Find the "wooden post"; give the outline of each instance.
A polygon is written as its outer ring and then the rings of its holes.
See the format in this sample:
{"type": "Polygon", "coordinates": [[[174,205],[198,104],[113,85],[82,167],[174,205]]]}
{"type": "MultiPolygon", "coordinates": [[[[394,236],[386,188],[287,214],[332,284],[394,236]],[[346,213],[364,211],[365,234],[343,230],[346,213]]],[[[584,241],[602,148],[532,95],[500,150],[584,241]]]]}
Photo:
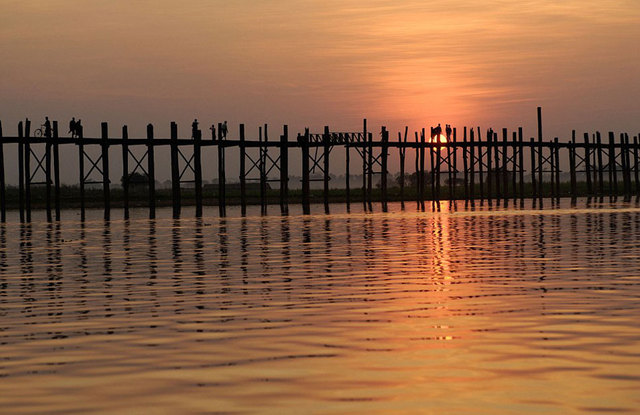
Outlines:
{"type": "Polygon", "coordinates": [[[577,179],[576,178],[576,160],[575,156],[576,148],[576,134],[575,130],[572,130],[572,139],[569,148],[570,177],[571,189],[571,195],[573,199],[577,196],[576,183],[577,179]]]}
{"type": "Polygon", "coordinates": [[[246,176],[245,163],[246,155],[245,132],[244,124],[240,124],[239,129],[240,141],[239,139],[240,161],[240,190],[241,212],[242,216],[246,215],[246,176]]]}
{"type": "Polygon", "coordinates": [[[129,161],[128,133],[128,128],[125,124],[122,128],[122,170],[123,174],[122,176],[124,212],[124,219],[127,220],[129,219],[129,188],[130,182],[128,161],[129,161]]]}
{"type": "Polygon", "coordinates": [[[19,137],[18,148],[19,179],[19,211],[20,221],[22,224],[25,220],[24,209],[24,143],[24,137],[23,124],[21,120],[18,125],[18,133],[19,137]]]}
{"type": "Polygon", "coordinates": [[[584,156],[585,172],[587,188],[587,192],[589,196],[593,193],[592,185],[591,170],[591,150],[589,140],[589,134],[584,132],[584,156]]]}
{"type": "Polygon", "coordinates": [[[60,221],[61,219],[60,191],[60,180],[59,157],[59,135],[58,122],[53,120],[53,164],[54,186],[54,201],[55,215],[56,221],[60,221]]]}
{"type": "Polygon", "coordinates": [[[484,152],[483,148],[481,131],[479,127],[477,128],[478,136],[477,144],[478,150],[478,154],[477,158],[478,166],[479,179],[480,195],[481,200],[484,200],[484,173],[483,152],[484,152]]]}
{"type": "MultiPolygon", "coordinates": [[[[400,132],[398,132],[398,141],[401,146],[399,148],[400,175],[399,178],[400,194],[400,198],[402,206],[404,206],[404,187],[405,183],[404,179],[405,171],[405,155],[406,147],[402,147],[402,137],[400,132]]],[[[405,143],[406,145],[407,126],[405,129],[405,143]]]]}
{"type": "Polygon", "coordinates": [[[617,170],[615,149],[615,145],[614,140],[615,140],[615,136],[613,132],[609,132],[609,149],[608,153],[609,163],[608,161],[609,169],[609,195],[618,195],[617,170]]]}
{"type": "Polygon", "coordinates": [[[149,219],[155,219],[156,214],[155,210],[156,206],[155,183],[155,170],[154,145],[153,141],[154,137],[154,129],[152,124],[147,124],[147,160],[148,162],[147,167],[148,177],[149,219]]]}
{"type": "Polygon", "coordinates": [[[325,213],[329,213],[329,182],[330,178],[329,173],[329,162],[330,142],[329,127],[325,125],[322,139],[323,141],[323,149],[324,153],[323,158],[323,198],[324,203],[325,213]]]}
{"type": "Polygon", "coordinates": [[[621,152],[620,152],[622,168],[623,184],[623,191],[626,198],[630,195],[630,174],[629,169],[628,146],[628,135],[621,133],[620,138],[621,148],[621,152]]]}
{"type": "Polygon", "coordinates": [[[519,162],[518,160],[519,168],[519,195],[521,199],[524,198],[524,150],[523,135],[523,131],[522,127],[518,127],[518,143],[519,151],[518,156],[519,162]]]}
{"type": "Polygon", "coordinates": [[[492,129],[489,129],[486,134],[487,156],[487,199],[491,200],[493,193],[493,174],[492,169],[493,147],[493,139],[494,135],[492,129]]]}
{"type": "Polygon", "coordinates": [[[4,151],[3,147],[4,143],[3,137],[2,124],[0,120],[0,222],[6,222],[6,184],[5,179],[4,156],[4,151]]]}
{"type": "Polygon", "coordinates": [[[368,171],[367,180],[367,203],[370,211],[372,208],[373,174],[374,167],[373,160],[373,137],[372,133],[367,133],[368,160],[367,162],[368,166],[367,173],[368,171]]]}
{"type": "Polygon", "coordinates": [[[81,221],[85,221],[85,179],[84,162],[85,156],[84,152],[83,131],[83,126],[79,126],[77,133],[77,137],[79,160],[79,183],[80,199],[81,221]]]}
{"type": "MultiPolygon", "coordinates": [[[[181,183],[179,161],[178,134],[176,122],[171,122],[170,129],[170,152],[171,174],[172,198],[173,218],[176,219],[180,217],[181,211],[181,183]]],[[[195,137],[197,134],[197,130],[193,133],[195,141],[195,137]]]]}
{"type": "Polygon", "coordinates": [[[429,147],[430,162],[430,166],[431,174],[430,172],[431,182],[431,201],[436,200],[437,196],[435,184],[436,182],[435,169],[435,160],[433,140],[433,127],[431,130],[429,143],[427,143],[429,147]]]}
{"type": "Polygon", "coordinates": [[[109,168],[109,156],[108,149],[109,151],[108,134],[108,125],[105,121],[101,125],[102,139],[101,143],[102,157],[103,188],[104,208],[104,219],[109,221],[110,217],[110,191],[109,168]]]}
{"type": "Polygon", "coordinates": [[[556,198],[560,198],[560,175],[559,152],[559,141],[558,136],[554,138],[553,154],[555,174],[555,194],[556,198]]]}
{"type": "Polygon", "coordinates": [[[518,169],[517,157],[519,154],[519,149],[517,143],[517,132],[513,130],[512,135],[512,169],[511,178],[512,176],[511,185],[511,195],[515,200],[517,197],[516,189],[517,183],[517,167],[518,169]]]}
{"type": "Polygon", "coordinates": [[[414,168],[415,176],[415,189],[416,200],[418,208],[420,207],[420,165],[419,167],[420,161],[419,142],[418,131],[414,131],[415,141],[415,164],[414,168]]]}
{"type": "Polygon", "coordinates": [[[467,139],[467,129],[466,125],[463,129],[463,165],[464,175],[463,173],[464,181],[464,196],[465,200],[469,200],[470,196],[469,190],[469,186],[468,157],[469,147],[467,147],[468,142],[467,139]]]}
{"type": "MultiPolygon", "coordinates": [[[[218,147],[218,194],[219,216],[224,218],[226,215],[226,189],[225,166],[225,152],[224,145],[225,137],[221,134],[219,134],[218,147]]],[[[218,123],[218,131],[220,132],[222,127],[222,123],[218,123]]],[[[261,177],[263,176],[263,172],[261,170],[261,177]]],[[[265,131],[265,138],[266,136],[266,129],[265,131]]]]}
{"type": "Polygon", "coordinates": [[[309,129],[305,127],[305,134],[298,137],[301,142],[302,156],[302,196],[303,214],[310,214],[310,198],[309,155],[309,129]]]}
{"type": "Polygon", "coordinates": [[[283,133],[280,137],[280,198],[281,214],[285,215],[288,214],[288,144],[288,125],[283,125],[283,133]]]}
{"type": "Polygon", "coordinates": [[[536,148],[534,143],[534,139],[535,138],[531,137],[530,142],[530,147],[531,169],[531,173],[532,193],[532,197],[535,198],[539,196],[538,188],[537,184],[536,175],[536,167],[537,169],[536,160],[536,148]]]}
{"type": "Polygon", "coordinates": [[[494,146],[495,164],[495,169],[494,167],[495,175],[495,183],[496,199],[502,199],[501,172],[502,166],[500,162],[499,148],[498,137],[497,132],[493,132],[493,138],[492,145],[494,146]]]}
{"type": "Polygon", "coordinates": [[[469,149],[468,153],[470,157],[469,164],[469,170],[470,168],[469,177],[469,192],[471,200],[475,200],[475,168],[477,161],[476,156],[475,139],[474,137],[475,133],[473,128],[469,128],[469,149]]]}
{"type": "Polygon", "coordinates": [[[31,159],[30,138],[30,120],[26,119],[25,124],[24,150],[25,162],[25,199],[26,221],[31,223],[31,172],[30,163],[31,159]]]}
{"type": "Polygon", "coordinates": [[[420,169],[418,181],[419,185],[419,200],[422,207],[424,207],[424,203],[425,197],[424,198],[425,186],[425,153],[426,139],[425,135],[426,131],[423,127],[422,132],[420,139],[419,152],[420,165],[420,169]]]}
{"type": "Polygon", "coordinates": [[[455,194],[457,183],[457,129],[453,127],[453,159],[449,161],[452,163],[453,175],[452,191],[450,194],[450,200],[456,200],[456,194],[455,194]]]}
{"type": "Polygon", "coordinates": [[[598,167],[597,166],[598,174],[599,194],[602,195],[604,194],[603,173],[603,161],[602,146],[602,142],[600,132],[596,132],[597,157],[598,167]]]}
{"type": "Polygon", "coordinates": [[[387,212],[387,201],[388,203],[387,194],[387,173],[388,151],[389,133],[383,125],[382,129],[381,158],[381,192],[382,208],[383,212],[387,212]]]}
{"type": "Polygon", "coordinates": [[[453,191],[454,187],[453,180],[453,171],[452,148],[452,138],[451,134],[447,134],[446,139],[447,164],[447,170],[448,192],[448,199],[453,201],[453,191]]]}
{"type": "Polygon", "coordinates": [[[636,194],[640,194],[640,183],[639,160],[640,162],[638,151],[638,136],[634,136],[633,141],[634,166],[633,171],[634,171],[635,187],[636,194]]]}
{"type": "Polygon", "coordinates": [[[543,148],[542,144],[543,140],[542,121],[541,107],[537,107],[537,122],[538,144],[538,182],[539,196],[541,199],[544,195],[543,184],[543,148]]]}
{"type": "Polygon", "coordinates": [[[350,135],[347,134],[345,138],[345,185],[346,197],[347,211],[350,212],[350,135]]]}
{"type": "Polygon", "coordinates": [[[505,127],[502,130],[502,160],[501,167],[502,165],[501,171],[503,183],[502,186],[502,194],[505,199],[508,197],[508,185],[509,179],[508,170],[508,146],[507,148],[508,131],[505,127]]]}
{"type": "Polygon", "coordinates": [[[365,118],[363,121],[363,136],[361,152],[362,154],[362,198],[363,206],[366,210],[367,194],[367,160],[368,162],[367,153],[368,149],[367,140],[368,135],[367,130],[367,121],[365,118]]]}
{"type": "MultiPolygon", "coordinates": [[[[52,136],[45,136],[45,174],[46,208],[46,212],[47,222],[52,222],[52,205],[51,201],[52,193],[52,164],[51,160],[52,156],[52,136]]],[[[58,122],[53,121],[54,126],[58,122]]]]}
{"type": "Polygon", "coordinates": [[[194,174],[195,196],[196,207],[195,216],[198,218],[202,217],[203,207],[203,199],[202,176],[202,163],[201,158],[202,136],[202,131],[198,130],[194,138],[193,156],[194,160],[194,174]]]}

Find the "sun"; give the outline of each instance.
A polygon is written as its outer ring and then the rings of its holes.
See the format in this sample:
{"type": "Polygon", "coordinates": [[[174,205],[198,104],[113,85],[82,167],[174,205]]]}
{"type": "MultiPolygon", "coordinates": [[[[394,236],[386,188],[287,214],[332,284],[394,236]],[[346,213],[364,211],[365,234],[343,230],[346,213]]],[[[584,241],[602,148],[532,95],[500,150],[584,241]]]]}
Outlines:
{"type": "Polygon", "coordinates": [[[444,134],[440,134],[437,136],[435,136],[431,138],[431,142],[447,143],[447,139],[445,135],[444,134]]]}

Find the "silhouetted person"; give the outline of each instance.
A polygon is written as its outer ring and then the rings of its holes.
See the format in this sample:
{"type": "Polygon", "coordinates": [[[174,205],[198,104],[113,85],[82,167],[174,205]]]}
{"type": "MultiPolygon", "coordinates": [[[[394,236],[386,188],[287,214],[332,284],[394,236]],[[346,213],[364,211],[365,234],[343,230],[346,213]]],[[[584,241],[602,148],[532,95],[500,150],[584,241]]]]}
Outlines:
{"type": "Polygon", "coordinates": [[[212,138],[214,142],[216,139],[216,131],[215,124],[212,124],[210,128],[210,129],[212,133],[212,138]]]}
{"type": "Polygon", "coordinates": [[[221,139],[226,139],[227,133],[227,121],[223,121],[225,122],[222,124],[220,133],[221,139]]]}
{"type": "Polygon", "coordinates": [[[51,128],[51,124],[48,118],[49,117],[45,117],[44,130],[45,128],[45,137],[50,138],[51,138],[52,134],[51,128]]]}
{"type": "Polygon", "coordinates": [[[432,128],[432,138],[436,138],[440,136],[442,132],[441,124],[439,123],[436,128],[432,128]]]}
{"type": "Polygon", "coordinates": [[[75,133],[76,137],[80,137],[82,134],[83,126],[81,125],[81,121],[82,120],[78,119],[75,124],[75,133]]]}
{"type": "Polygon", "coordinates": [[[69,133],[70,133],[72,138],[76,137],[76,124],[75,117],[72,117],[72,119],[69,123],[69,133]]]}
{"type": "Polygon", "coordinates": [[[446,136],[448,140],[450,138],[452,133],[452,129],[450,125],[448,124],[446,124],[446,136]]]}
{"type": "Polygon", "coordinates": [[[197,137],[198,133],[198,122],[195,118],[192,124],[192,138],[194,139],[197,137]]]}

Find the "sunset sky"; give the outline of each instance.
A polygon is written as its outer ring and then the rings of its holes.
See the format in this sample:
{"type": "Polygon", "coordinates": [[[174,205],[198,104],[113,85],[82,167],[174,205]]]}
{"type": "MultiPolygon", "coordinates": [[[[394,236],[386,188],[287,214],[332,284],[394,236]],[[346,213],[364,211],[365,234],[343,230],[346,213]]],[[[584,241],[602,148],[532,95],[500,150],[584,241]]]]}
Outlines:
{"type": "Polygon", "coordinates": [[[337,130],[359,130],[364,117],[374,126],[387,125],[393,133],[407,124],[411,131],[441,122],[458,126],[509,127],[524,126],[527,137],[535,134],[535,107],[543,106],[546,133],[566,138],[574,127],[581,132],[596,129],[636,132],[640,129],[640,23],[640,3],[636,0],[527,1],[415,0],[265,0],[257,1],[181,0],[126,1],[120,0],[2,0],[0,19],[0,117],[7,135],[15,135],[17,120],[29,117],[38,121],[46,115],[65,124],[73,116],[82,118],[87,132],[97,134],[100,121],[129,125],[134,136],[142,136],[147,122],[157,123],[162,136],[167,136],[169,121],[179,122],[181,135],[188,135],[190,122],[195,116],[204,123],[229,121],[233,133],[241,121],[250,129],[264,123],[279,127],[288,123],[294,134],[306,126],[319,131],[325,123],[337,130]]]}

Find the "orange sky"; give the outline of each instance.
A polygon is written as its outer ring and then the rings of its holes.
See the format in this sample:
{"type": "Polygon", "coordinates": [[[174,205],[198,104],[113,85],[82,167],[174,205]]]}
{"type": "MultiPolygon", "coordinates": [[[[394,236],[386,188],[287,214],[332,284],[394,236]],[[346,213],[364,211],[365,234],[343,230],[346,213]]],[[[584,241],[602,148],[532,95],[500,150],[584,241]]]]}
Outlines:
{"type": "Polygon", "coordinates": [[[571,130],[611,129],[638,133],[640,108],[640,47],[640,3],[636,0],[527,1],[417,0],[295,0],[180,0],[127,1],[119,0],[3,0],[0,16],[0,116],[7,134],[15,135],[16,121],[27,116],[39,121],[46,114],[65,123],[72,115],[83,119],[86,131],[97,133],[100,120],[129,125],[134,135],[142,136],[147,122],[159,123],[168,132],[169,121],[176,120],[185,135],[194,116],[205,122],[227,120],[233,126],[242,121],[249,126],[289,124],[294,133],[307,126],[319,131],[325,123],[339,130],[358,130],[365,116],[376,129],[385,124],[394,133],[407,123],[411,131],[437,123],[501,128],[524,125],[526,137],[535,135],[535,107],[544,107],[545,133],[567,137],[571,130]]]}

